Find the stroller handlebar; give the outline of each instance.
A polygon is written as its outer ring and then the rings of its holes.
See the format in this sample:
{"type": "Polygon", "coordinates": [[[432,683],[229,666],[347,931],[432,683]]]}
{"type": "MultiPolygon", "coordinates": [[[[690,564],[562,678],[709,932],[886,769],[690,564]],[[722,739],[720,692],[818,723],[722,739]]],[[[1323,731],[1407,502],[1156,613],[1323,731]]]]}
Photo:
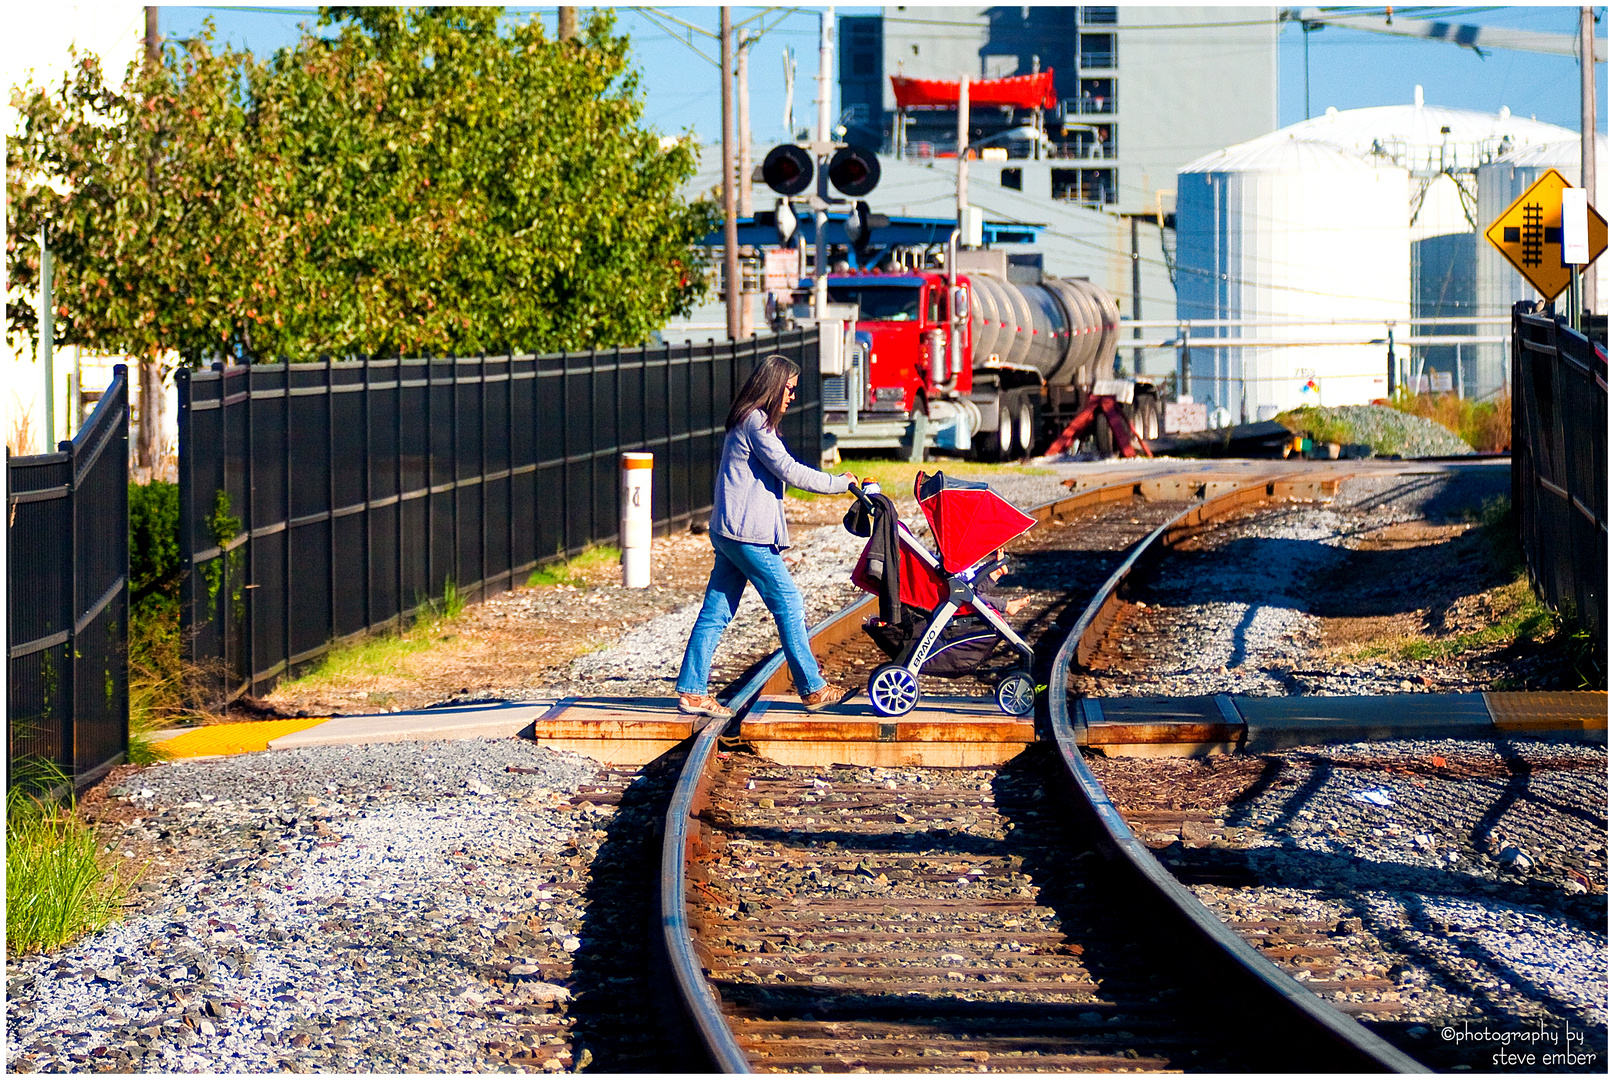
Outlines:
{"type": "Polygon", "coordinates": [[[879,487],[877,482],[870,480],[862,481],[850,480],[848,491],[867,509],[872,509],[873,504],[868,494],[879,493],[879,487]],[[872,492],[865,490],[872,487],[872,492]]]}

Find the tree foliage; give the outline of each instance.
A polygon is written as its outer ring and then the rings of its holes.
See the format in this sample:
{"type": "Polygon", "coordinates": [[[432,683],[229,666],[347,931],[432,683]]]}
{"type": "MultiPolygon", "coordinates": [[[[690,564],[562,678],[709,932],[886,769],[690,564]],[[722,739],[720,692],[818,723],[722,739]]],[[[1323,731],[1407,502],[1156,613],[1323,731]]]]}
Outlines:
{"type": "Polygon", "coordinates": [[[46,227],[52,251],[56,341],[146,357],[168,349],[189,353],[211,350],[239,337],[251,304],[243,285],[245,258],[259,241],[240,198],[252,175],[246,85],[262,73],[249,55],[226,49],[215,53],[204,38],[168,49],[162,67],[149,72],[132,63],[120,88],[109,85],[94,54],[80,55],[58,88],[15,90],[12,99],[22,121],[8,148],[8,329],[12,336],[37,337],[37,314],[29,300],[38,290],[40,228],[46,227]]]}
{"type": "Polygon", "coordinates": [[[667,146],[641,125],[642,105],[625,38],[614,35],[611,15],[601,11],[577,41],[552,41],[536,19],[503,28],[494,8],[330,8],[320,15],[329,37],[310,33],[265,64],[201,38],[167,46],[159,71],[130,70],[121,89],[108,87],[91,57],[57,88],[13,93],[23,126],[8,162],[11,333],[33,336],[33,314],[21,297],[37,281],[36,231],[47,222],[57,256],[58,340],[135,354],[170,347],[193,359],[236,353],[257,358],[544,351],[636,342],[691,306],[702,288],[696,244],[715,222],[711,203],[683,204],[675,195],[696,165],[687,141],[667,146]]]}

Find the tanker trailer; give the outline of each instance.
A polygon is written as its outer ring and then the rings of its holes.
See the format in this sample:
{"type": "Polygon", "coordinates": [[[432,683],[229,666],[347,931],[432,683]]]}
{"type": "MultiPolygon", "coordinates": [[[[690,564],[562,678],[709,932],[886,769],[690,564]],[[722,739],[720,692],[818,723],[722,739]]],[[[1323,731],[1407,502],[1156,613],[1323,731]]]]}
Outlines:
{"type": "MultiPolygon", "coordinates": [[[[1109,295],[1083,278],[1046,278],[1038,267],[1010,265],[1004,251],[960,251],[956,275],[927,270],[903,272],[832,274],[827,284],[831,302],[858,305],[855,358],[845,374],[824,380],[825,426],[843,448],[910,448],[921,433],[926,445],[996,460],[1029,455],[1048,442],[1086,401],[1097,379],[1110,379],[1119,331],[1117,306],[1109,295]]],[[[1152,387],[1141,386],[1129,409],[1152,409],[1152,387]]]]}
{"type": "MultiPolygon", "coordinates": [[[[970,328],[974,344],[971,398],[983,420],[974,445],[979,456],[1000,459],[1028,454],[1047,445],[1075,417],[1096,390],[1116,398],[1121,412],[1142,438],[1155,438],[1161,431],[1157,388],[1146,379],[1117,379],[1112,375],[1119,335],[1119,312],[1112,296],[1085,278],[1046,277],[1038,266],[1014,265],[1002,251],[961,251],[959,267],[970,274],[970,328]]],[[[1097,450],[1106,456],[1118,450],[1107,426],[1100,424],[1094,433],[1097,450]]]]}

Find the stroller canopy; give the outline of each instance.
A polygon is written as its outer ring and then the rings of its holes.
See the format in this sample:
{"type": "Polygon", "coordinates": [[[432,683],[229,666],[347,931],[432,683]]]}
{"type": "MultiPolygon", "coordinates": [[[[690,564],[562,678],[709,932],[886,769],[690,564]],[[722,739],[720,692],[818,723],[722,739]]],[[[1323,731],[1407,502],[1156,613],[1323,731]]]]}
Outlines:
{"type": "Polygon", "coordinates": [[[939,471],[927,478],[921,471],[916,478],[915,493],[936,540],[944,570],[951,575],[966,569],[1034,526],[1036,521],[1007,502],[983,482],[949,478],[939,471]]]}

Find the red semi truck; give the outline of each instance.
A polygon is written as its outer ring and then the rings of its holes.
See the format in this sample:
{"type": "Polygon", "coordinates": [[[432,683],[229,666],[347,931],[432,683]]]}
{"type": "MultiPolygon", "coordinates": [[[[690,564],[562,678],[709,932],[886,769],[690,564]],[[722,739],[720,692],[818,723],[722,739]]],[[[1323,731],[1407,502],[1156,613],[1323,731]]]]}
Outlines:
{"type": "MultiPolygon", "coordinates": [[[[1046,277],[1037,265],[1016,265],[1003,250],[959,251],[952,272],[928,269],[830,274],[827,299],[846,315],[856,305],[855,343],[824,377],[825,428],[842,448],[916,448],[913,443],[998,460],[1028,455],[1048,444],[1097,390],[1117,395],[1123,413],[1143,438],[1159,435],[1158,392],[1147,380],[1115,380],[1111,375],[1119,336],[1119,314],[1113,298],[1086,279],[1046,277]]],[[[1101,421],[1092,432],[1101,454],[1118,450],[1108,427],[1101,421]]]]}

